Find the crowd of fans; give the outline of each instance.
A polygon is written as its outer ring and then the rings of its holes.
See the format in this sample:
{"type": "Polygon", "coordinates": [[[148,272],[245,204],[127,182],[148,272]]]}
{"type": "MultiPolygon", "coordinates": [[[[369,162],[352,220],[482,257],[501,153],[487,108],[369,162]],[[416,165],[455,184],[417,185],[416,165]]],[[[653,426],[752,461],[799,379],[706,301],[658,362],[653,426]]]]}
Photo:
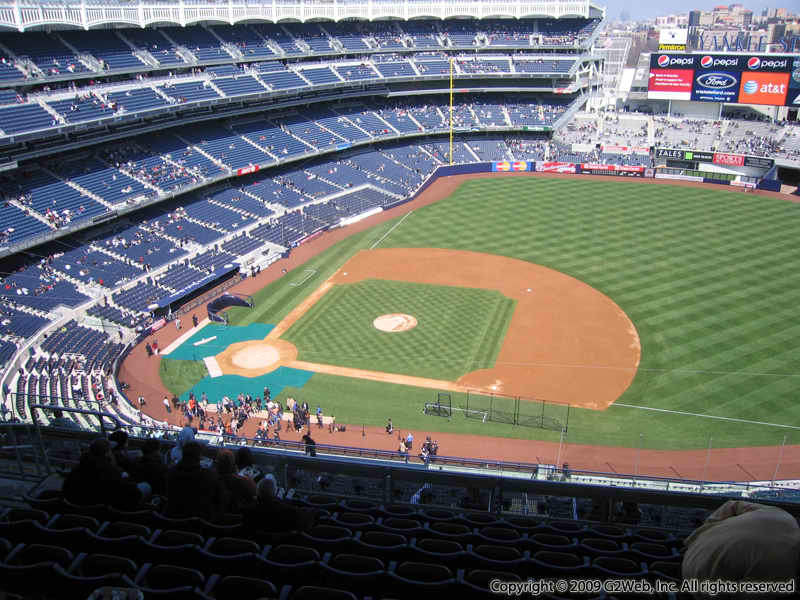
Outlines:
{"type": "MultiPolygon", "coordinates": [[[[26,275],[30,285],[37,284],[33,288],[32,294],[35,296],[43,295],[52,290],[58,282],[63,280],[63,275],[59,274],[52,266],[53,261],[63,255],[63,253],[53,253],[39,259],[35,269],[30,269],[20,268],[17,272],[26,275]]],[[[13,303],[13,299],[8,298],[10,294],[23,295],[30,295],[31,289],[12,278],[0,278],[0,286],[2,290],[0,294],[3,298],[4,303],[13,303]]]]}
{"type": "Polygon", "coordinates": [[[141,147],[136,142],[126,142],[104,150],[102,155],[105,160],[124,173],[134,178],[159,188],[174,189],[178,181],[182,185],[195,184],[204,180],[208,174],[208,168],[202,165],[198,166],[187,166],[187,159],[192,153],[191,148],[187,148],[179,155],[170,157],[170,161],[162,160],[157,164],[143,165],[136,162],[138,158],[149,156],[157,156],[157,152],[141,147]]]}
{"type": "Polygon", "coordinates": [[[204,455],[210,449],[195,440],[194,431],[186,426],[180,433],[177,445],[167,456],[162,455],[159,440],[148,439],[141,450],[131,451],[128,446],[128,435],[123,431],[116,431],[106,438],[96,439],[64,482],[63,493],[66,500],[81,505],[102,503],[124,511],[154,507],[170,518],[198,517],[211,522],[220,522],[226,514],[240,515],[245,526],[249,531],[277,532],[307,529],[315,523],[315,513],[279,501],[277,481],[272,474],[265,474],[255,467],[250,449],[242,446],[236,453],[226,449],[217,449],[213,462],[204,455]]]}

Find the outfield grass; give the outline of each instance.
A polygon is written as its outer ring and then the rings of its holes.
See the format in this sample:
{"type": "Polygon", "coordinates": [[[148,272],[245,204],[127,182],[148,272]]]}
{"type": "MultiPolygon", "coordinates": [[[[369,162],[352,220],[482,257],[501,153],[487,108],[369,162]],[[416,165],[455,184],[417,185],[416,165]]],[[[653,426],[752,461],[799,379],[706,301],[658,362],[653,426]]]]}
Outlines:
{"type": "MultiPolygon", "coordinates": [[[[653,448],[698,448],[726,446],[780,444],[786,434],[788,443],[800,443],[798,430],[647,411],[622,404],[789,425],[800,428],[800,404],[795,399],[800,375],[800,322],[795,317],[800,301],[800,205],[723,189],[638,185],[629,181],[501,177],[464,183],[450,198],[415,211],[381,243],[381,247],[436,247],[471,250],[509,256],[548,266],[584,281],[612,298],[636,324],[642,346],[642,362],[632,386],[605,412],[570,410],[569,441],[653,448]]],[[[325,407],[335,406],[338,421],[382,425],[390,415],[398,426],[444,432],[455,426],[459,431],[528,438],[555,439],[553,432],[498,424],[462,423],[421,415],[422,403],[434,400],[432,391],[315,375],[295,397],[310,396],[325,407]]],[[[258,312],[237,314],[241,323],[250,319],[276,323],[360,248],[367,247],[392,227],[393,221],[347,239],[301,268],[318,268],[317,276],[303,287],[289,287],[284,279],[261,291],[258,312]]]]}
{"type": "Polygon", "coordinates": [[[372,279],[356,283],[336,285],[282,336],[298,348],[298,358],[305,361],[454,381],[461,376],[474,370],[493,366],[512,315],[515,302],[495,290],[489,290],[372,279]],[[418,319],[418,325],[414,329],[400,333],[381,332],[373,327],[373,319],[388,313],[407,313],[418,319]]]}
{"type": "Polygon", "coordinates": [[[208,375],[208,371],[203,361],[183,360],[175,360],[166,358],[161,361],[159,368],[159,373],[162,381],[167,389],[176,396],[179,396],[191,388],[197,383],[208,375]]]}

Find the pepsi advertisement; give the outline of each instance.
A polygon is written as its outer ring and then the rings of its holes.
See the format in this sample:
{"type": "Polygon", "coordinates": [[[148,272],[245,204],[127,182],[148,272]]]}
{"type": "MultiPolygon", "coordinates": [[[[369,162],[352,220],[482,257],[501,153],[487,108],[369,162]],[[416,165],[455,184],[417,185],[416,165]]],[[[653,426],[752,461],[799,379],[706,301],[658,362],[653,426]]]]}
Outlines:
{"type": "Polygon", "coordinates": [[[799,57],[773,54],[695,54],[659,52],[651,54],[648,98],[655,99],[688,100],[709,102],[754,104],[780,106],[784,105],[800,107],[800,61],[799,57]]]}

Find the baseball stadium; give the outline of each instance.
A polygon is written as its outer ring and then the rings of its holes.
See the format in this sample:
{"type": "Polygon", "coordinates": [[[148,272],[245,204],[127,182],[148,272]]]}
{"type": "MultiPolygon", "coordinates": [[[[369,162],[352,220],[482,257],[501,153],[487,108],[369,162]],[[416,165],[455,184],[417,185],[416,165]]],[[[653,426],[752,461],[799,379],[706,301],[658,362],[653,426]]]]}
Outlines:
{"type": "MultiPolygon", "coordinates": [[[[163,2],[145,0],[0,1],[0,367],[0,482],[0,590],[9,598],[100,598],[113,587],[133,598],[340,599],[430,597],[453,593],[481,599],[500,590],[496,582],[629,581],[640,595],[688,598],[681,584],[693,577],[737,580],[736,571],[704,571],[693,529],[720,519],[780,510],[797,530],[800,498],[800,328],[795,317],[800,300],[800,60],[796,54],[692,52],[672,34],[668,50],[641,51],[592,0],[438,2],[422,0],[163,2]]],[[[550,598],[615,597],[613,587],[576,588],[545,589],[550,598]]],[[[784,571],[755,568],[749,574],[779,580],[784,571]]]]}

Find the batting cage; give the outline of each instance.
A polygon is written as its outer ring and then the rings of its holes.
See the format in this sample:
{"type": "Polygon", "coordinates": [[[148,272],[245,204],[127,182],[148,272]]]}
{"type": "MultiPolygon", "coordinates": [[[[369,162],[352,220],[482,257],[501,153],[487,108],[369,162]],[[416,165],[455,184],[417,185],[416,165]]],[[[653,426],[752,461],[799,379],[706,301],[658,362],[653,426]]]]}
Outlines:
{"type": "Polygon", "coordinates": [[[452,404],[451,395],[448,393],[438,392],[434,402],[425,403],[423,411],[425,415],[439,416],[449,418],[452,416],[452,404]]]}
{"type": "Polygon", "coordinates": [[[451,409],[451,413],[455,411],[463,413],[466,418],[478,419],[484,422],[495,422],[521,426],[532,427],[556,431],[567,431],[569,418],[569,405],[500,394],[481,392],[470,390],[465,394],[465,406],[451,409]]]}
{"type": "Polygon", "coordinates": [[[209,321],[228,324],[228,316],[221,311],[232,306],[248,307],[252,309],[253,305],[252,297],[229,293],[226,293],[211,301],[207,306],[209,321]]]}

